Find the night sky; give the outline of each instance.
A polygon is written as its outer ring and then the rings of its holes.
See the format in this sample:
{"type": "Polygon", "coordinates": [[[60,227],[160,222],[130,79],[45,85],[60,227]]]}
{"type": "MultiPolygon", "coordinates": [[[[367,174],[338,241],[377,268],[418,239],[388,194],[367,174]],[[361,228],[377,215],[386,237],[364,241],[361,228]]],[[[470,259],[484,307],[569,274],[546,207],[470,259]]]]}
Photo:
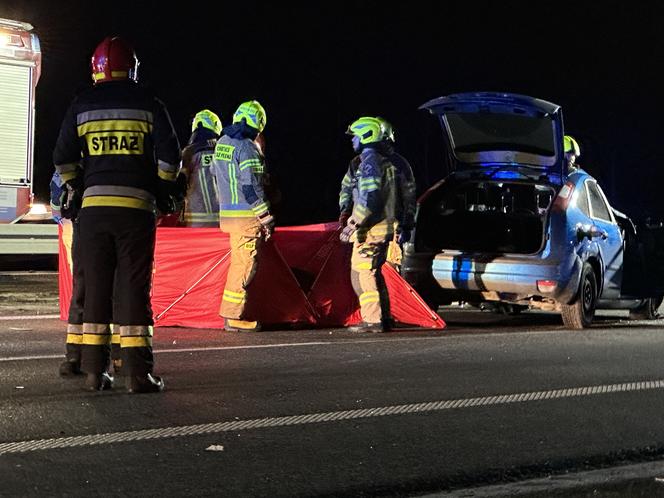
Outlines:
{"type": "Polygon", "coordinates": [[[398,149],[413,163],[420,192],[443,175],[438,122],[417,107],[433,97],[464,91],[502,91],[523,93],[562,105],[566,132],[578,138],[582,148],[581,164],[599,180],[613,205],[636,218],[664,215],[660,183],[664,179],[662,105],[662,78],[656,75],[664,68],[664,10],[654,2],[530,2],[526,1],[404,2],[385,8],[386,2],[309,2],[307,6],[286,2],[176,2],[176,7],[164,7],[165,2],[0,0],[0,16],[32,23],[43,45],[43,72],[37,91],[35,190],[38,197],[45,198],[52,169],[51,156],[62,117],[75,92],[91,84],[88,58],[105,35],[122,35],[133,43],[140,61],[139,78],[166,103],[182,144],[188,140],[190,119],[200,109],[209,108],[220,114],[225,125],[240,102],[256,98],[267,110],[267,158],[284,195],[280,224],[319,222],[336,218],[339,182],[353,153],[344,131],[350,122],[361,115],[382,115],[395,125],[398,149]]]}

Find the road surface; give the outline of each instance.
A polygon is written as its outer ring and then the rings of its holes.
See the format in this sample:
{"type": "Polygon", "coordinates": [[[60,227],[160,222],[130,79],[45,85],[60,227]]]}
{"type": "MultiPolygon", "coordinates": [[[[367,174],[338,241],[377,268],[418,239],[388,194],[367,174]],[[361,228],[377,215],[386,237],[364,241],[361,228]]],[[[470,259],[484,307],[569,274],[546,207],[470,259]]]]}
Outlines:
{"type": "Polygon", "coordinates": [[[0,306],[0,496],[347,496],[514,496],[524,492],[531,496],[571,496],[570,482],[578,494],[602,484],[604,488],[649,490],[648,497],[664,488],[655,478],[664,476],[664,424],[660,423],[664,405],[664,329],[661,322],[628,322],[620,312],[601,318],[595,327],[581,332],[564,331],[558,316],[535,312],[516,317],[448,309],[440,310],[449,325],[444,331],[404,330],[386,334],[354,334],[343,329],[232,334],[214,330],[159,328],[155,331],[156,371],[167,379],[164,394],[127,395],[120,381],[112,392],[90,393],[82,390],[83,381],[62,379],[56,375],[63,348],[64,324],[55,318],[49,277],[16,278],[14,306],[0,306]],[[26,302],[33,292],[43,292],[42,305],[26,302]]]}

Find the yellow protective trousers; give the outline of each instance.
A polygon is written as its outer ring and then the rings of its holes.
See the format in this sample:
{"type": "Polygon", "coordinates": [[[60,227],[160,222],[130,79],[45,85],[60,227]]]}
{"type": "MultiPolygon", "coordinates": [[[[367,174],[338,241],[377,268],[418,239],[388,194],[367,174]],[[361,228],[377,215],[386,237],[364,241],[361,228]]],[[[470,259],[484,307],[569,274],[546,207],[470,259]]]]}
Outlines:
{"type": "Polygon", "coordinates": [[[370,232],[365,234],[360,233],[353,239],[360,239],[354,241],[351,260],[351,281],[355,292],[359,300],[361,315],[364,322],[374,324],[387,321],[391,318],[389,296],[381,270],[386,260],[388,241],[385,234],[375,235],[370,232]]]}
{"type": "Polygon", "coordinates": [[[220,316],[230,319],[254,319],[244,316],[247,299],[247,288],[255,275],[258,265],[258,259],[263,241],[263,234],[261,225],[255,217],[247,217],[229,218],[221,217],[221,230],[230,235],[231,258],[230,265],[219,311],[220,316]]]}

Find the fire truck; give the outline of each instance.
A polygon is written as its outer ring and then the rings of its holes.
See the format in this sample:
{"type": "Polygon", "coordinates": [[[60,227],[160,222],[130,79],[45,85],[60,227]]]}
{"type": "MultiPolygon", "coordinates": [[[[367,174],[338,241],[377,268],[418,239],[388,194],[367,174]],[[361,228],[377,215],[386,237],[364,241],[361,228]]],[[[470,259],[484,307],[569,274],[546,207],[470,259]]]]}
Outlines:
{"type": "Polygon", "coordinates": [[[33,27],[28,23],[0,18],[0,254],[49,254],[57,251],[57,225],[30,222],[48,218],[48,210],[44,204],[33,204],[33,160],[35,120],[35,93],[41,70],[41,50],[38,36],[32,32],[33,27]]]}

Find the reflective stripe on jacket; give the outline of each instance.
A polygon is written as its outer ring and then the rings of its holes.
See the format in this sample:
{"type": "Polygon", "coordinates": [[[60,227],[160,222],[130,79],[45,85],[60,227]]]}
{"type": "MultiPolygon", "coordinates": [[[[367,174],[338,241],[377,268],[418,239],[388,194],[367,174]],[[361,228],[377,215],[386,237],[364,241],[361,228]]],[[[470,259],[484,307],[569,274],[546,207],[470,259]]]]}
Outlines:
{"type": "Polygon", "coordinates": [[[355,189],[357,181],[357,172],[360,162],[360,156],[356,155],[350,162],[347,170],[342,180],[339,196],[339,204],[340,212],[345,213],[351,213],[353,208],[353,190],[355,189]]]}
{"type": "Polygon", "coordinates": [[[395,220],[397,195],[394,165],[374,148],[365,148],[360,154],[360,162],[357,172],[357,181],[353,193],[353,209],[352,216],[360,228],[367,229],[384,222],[386,227],[386,236],[391,234],[395,220]]]}
{"type": "Polygon", "coordinates": [[[69,181],[77,176],[79,163],[84,176],[83,185],[85,189],[83,207],[98,206],[128,207],[153,210],[159,179],[174,182],[178,174],[180,154],[179,143],[165,105],[150,92],[131,81],[118,81],[98,84],[80,94],[70,105],[62,124],[53,155],[54,164],[63,181],[69,181]]]}
{"type": "Polygon", "coordinates": [[[216,177],[212,166],[216,139],[189,144],[183,151],[182,168],[188,179],[187,193],[185,202],[184,217],[185,225],[190,227],[215,226],[219,225],[219,197],[216,177]]]}
{"type": "Polygon", "coordinates": [[[269,204],[264,193],[264,182],[265,164],[262,156],[254,142],[248,138],[238,139],[223,135],[216,144],[213,162],[219,194],[219,213],[222,218],[235,218],[258,217],[264,215],[269,212],[269,204]]]}
{"type": "MultiPolygon", "coordinates": [[[[378,150],[386,155],[395,168],[397,193],[395,215],[397,221],[402,229],[408,230],[413,229],[416,206],[416,184],[412,169],[408,161],[402,156],[395,152],[392,144],[386,143],[378,150]]],[[[358,167],[360,163],[360,156],[358,155],[351,160],[347,171],[342,180],[339,196],[339,204],[340,212],[352,213],[353,208],[353,191],[357,183],[358,167]]]]}

